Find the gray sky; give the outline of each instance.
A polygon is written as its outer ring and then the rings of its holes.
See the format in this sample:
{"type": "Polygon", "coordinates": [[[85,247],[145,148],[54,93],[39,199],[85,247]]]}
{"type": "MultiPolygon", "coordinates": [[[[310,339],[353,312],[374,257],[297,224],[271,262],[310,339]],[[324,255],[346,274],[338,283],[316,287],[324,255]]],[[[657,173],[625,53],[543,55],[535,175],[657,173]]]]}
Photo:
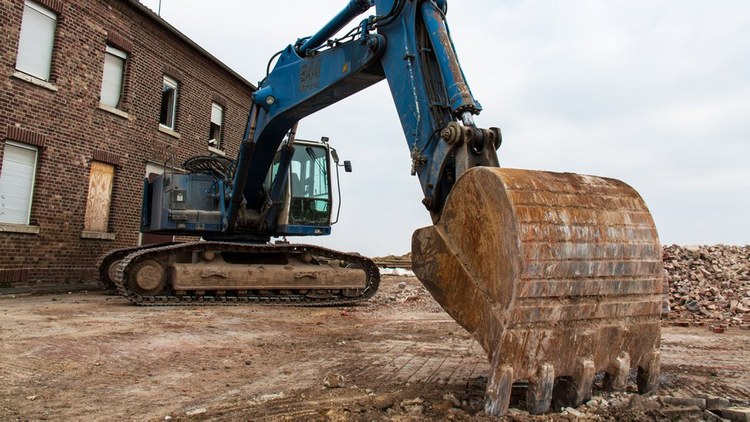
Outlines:
{"type": "MultiPolygon", "coordinates": [[[[502,166],[583,173],[622,179],[640,192],[651,210],[663,244],[749,244],[750,238],[750,2],[744,0],[655,0],[587,1],[449,0],[448,19],[461,63],[473,92],[485,109],[476,121],[482,127],[500,126],[505,140],[499,152],[502,166]]],[[[300,138],[329,137],[342,158],[353,160],[354,173],[342,175],[343,206],[341,218],[330,236],[310,242],[372,256],[408,252],[412,230],[431,223],[420,201],[422,197],[417,178],[410,176],[410,157],[385,81],[300,122],[300,138]]],[[[162,0],[161,16],[250,81],[262,79],[269,56],[300,37],[313,34],[349,0],[275,0],[162,0]]],[[[155,11],[159,0],[141,0],[155,11]]]]}

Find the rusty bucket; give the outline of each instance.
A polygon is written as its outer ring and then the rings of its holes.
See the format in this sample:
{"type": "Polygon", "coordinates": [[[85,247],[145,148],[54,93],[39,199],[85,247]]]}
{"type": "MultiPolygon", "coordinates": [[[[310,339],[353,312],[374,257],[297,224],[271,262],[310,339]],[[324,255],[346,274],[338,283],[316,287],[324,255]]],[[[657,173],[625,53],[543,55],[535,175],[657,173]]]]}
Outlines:
{"type": "Polygon", "coordinates": [[[481,344],[491,364],[486,396],[486,414],[500,416],[508,410],[512,384],[522,382],[527,385],[525,406],[532,414],[545,412],[552,406],[577,406],[589,399],[597,374],[604,374],[602,388],[616,390],[625,388],[632,367],[637,369],[637,387],[641,394],[656,390],[659,370],[660,315],[662,296],[662,269],[661,248],[652,217],[638,192],[618,180],[576,174],[479,167],[468,171],[455,183],[438,224],[417,230],[413,235],[412,258],[416,275],[445,310],[481,344]]]}

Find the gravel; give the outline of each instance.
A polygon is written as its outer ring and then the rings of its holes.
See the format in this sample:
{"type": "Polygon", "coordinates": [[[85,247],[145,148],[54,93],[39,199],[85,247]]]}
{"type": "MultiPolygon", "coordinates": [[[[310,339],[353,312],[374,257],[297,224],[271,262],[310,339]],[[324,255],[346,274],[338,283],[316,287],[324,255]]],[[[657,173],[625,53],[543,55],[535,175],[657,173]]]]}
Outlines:
{"type": "Polygon", "coordinates": [[[678,325],[716,325],[722,327],[738,326],[746,329],[750,323],[750,246],[731,246],[723,245],[701,246],[681,246],[674,245],[665,247],[663,256],[665,275],[669,288],[667,292],[670,308],[666,321],[678,325]]]}

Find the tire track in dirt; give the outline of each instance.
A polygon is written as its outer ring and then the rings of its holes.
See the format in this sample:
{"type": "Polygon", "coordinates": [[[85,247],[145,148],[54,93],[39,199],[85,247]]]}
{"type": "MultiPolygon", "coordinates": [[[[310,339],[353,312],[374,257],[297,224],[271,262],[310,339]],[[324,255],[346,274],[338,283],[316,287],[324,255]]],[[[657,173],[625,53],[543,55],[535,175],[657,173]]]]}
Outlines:
{"type": "MultiPolygon", "coordinates": [[[[447,394],[460,403],[466,418],[483,409],[483,398],[489,366],[482,348],[423,292],[416,279],[388,279],[381,287],[383,296],[363,306],[341,308],[197,307],[147,309],[123,305],[122,301],[99,295],[58,295],[0,300],[0,419],[110,420],[117,419],[162,420],[168,415],[176,419],[193,418],[188,412],[200,411],[194,418],[223,420],[324,420],[329,419],[380,420],[407,413],[400,404],[423,401],[424,417],[442,421],[449,416],[448,410],[437,411],[447,394]],[[325,388],[323,381],[328,374],[341,374],[345,380],[343,388],[325,388]]],[[[693,397],[707,393],[744,402],[750,401],[750,332],[729,329],[725,334],[713,334],[706,328],[665,327],[662,333],[662,393],[693,397]]]]}

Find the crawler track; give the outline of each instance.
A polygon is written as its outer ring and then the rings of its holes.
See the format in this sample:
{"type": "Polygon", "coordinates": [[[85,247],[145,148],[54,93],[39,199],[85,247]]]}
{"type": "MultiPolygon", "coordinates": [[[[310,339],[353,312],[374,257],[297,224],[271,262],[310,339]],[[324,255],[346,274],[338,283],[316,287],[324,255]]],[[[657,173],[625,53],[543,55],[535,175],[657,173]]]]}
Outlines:
{"type": "MultiPolygon", "coordinates": [[[[131,253],[138,251],[147,247],[152,247],[155,245],[148,245],[144,246],[130,247],[113,250],[101,256],[97,263],[98,275],[97,282],[104,290],[111,294],[118,294],[118,289],[114,282],[110,269],[111,265],[121,260],[131,253]]],[[[158,244],[161,246],[173,245],[175,242],[169,242],[167,243],[158,244]]]]}
{"type": "Polygon", "coordinates": [[[195,303],[213,305],[229,305],[247,303],[254,303],[274,305],[317,306],[346,305],[369,299],[376,293],[379,285],[380,277],[378,268],[372,260],[357,254],[345,253],[311,245],[259,245],[222,242],[196,242],[162,246],[141,248],[126,254],[116,272],[114,284],[118,292],[132,303],[149,306],[170,305],[195,305],[195,303]],[[329,289],[323,289],[319,291],[308,289],[304,292],[286,289],[282,290],[238,290],[221,292],[210,292],[189,291],[178,295],[168,286],[163,290],[153,295],[139,294],[128,287],[129,272],[139,263],[151,259],[161,259],[181,253],[197,253],[209,251],[220,251],[245,252],[256,254],[291,254],[310,253],[318,259],[337,260],[361,267],[367,276],[365,287],[358,296],[351,297],[329,289]]]}

